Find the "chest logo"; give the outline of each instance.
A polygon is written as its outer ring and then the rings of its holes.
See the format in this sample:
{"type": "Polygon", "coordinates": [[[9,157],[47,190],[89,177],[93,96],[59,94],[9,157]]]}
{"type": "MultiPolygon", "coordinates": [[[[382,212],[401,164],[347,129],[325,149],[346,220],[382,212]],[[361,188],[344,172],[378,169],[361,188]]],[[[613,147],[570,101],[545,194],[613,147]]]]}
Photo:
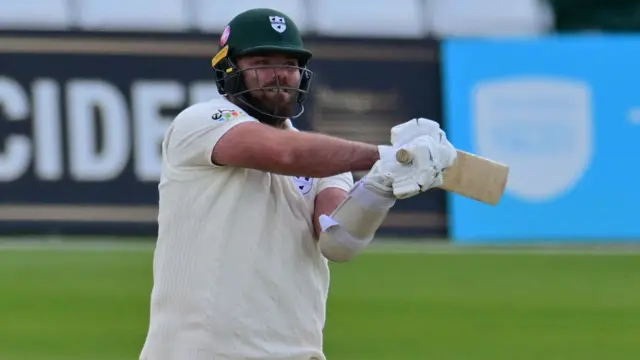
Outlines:
{"type": "Polygon", "coordinates": [[[303,195],[307,194],[311,191],[313,183],[313,179],[309,177],[294,177],[294,182],[295,180],[296,185],[303,195]]]}
{"type": "Polygon", "coordinates": [[[244,115],[245,114],[241,111],[237,111],[232,109],[218,109],[217,112],[212,115],[212,119],[218,121],[222,121],[234,119],[244,115]]]}

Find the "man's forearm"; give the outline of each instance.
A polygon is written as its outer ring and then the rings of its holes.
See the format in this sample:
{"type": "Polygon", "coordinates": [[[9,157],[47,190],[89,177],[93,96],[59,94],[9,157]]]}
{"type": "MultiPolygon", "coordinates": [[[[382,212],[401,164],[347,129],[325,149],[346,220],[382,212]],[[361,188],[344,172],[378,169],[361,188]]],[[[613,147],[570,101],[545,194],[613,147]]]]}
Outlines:
{"type": "Polygon", "coordinates": [[[211,155],[211,160],[214,164],[253,169],[286,175],[316,177],[327,177],[346,172],[363,171],[370,170],[379,158],[378,147],[374,145],[342,139],[317,133],[282,130],[277,129],[255,122],[247,122],[237,125],[220,138],[211,155]]]}
{"type": "Polygon", "coordinates": [[[288,152],[282,165],[281,172],[294,173],[299,176],[320,177],[332,176],[340,173],[369,170],[379,158],[378,147],[375,145],[346,140],[317,133],[300,132],[292,136],[288,152]]]}

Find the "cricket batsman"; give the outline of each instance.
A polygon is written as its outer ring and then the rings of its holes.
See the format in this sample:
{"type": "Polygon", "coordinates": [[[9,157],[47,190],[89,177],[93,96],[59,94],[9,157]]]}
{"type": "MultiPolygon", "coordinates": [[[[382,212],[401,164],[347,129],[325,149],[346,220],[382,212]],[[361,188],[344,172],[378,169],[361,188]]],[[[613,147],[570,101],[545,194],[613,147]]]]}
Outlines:
{"type": "Polygon", "coordinates": [[[162,144],[162,172],[159,188],[158,236],[154,256],[149,328],[140,360],[323,360],[323,331],[329,284],[328,261],[343,262],[353,259],[368,245],[396,200],[410,197],[442,184],[442,171],[453,164],[457,154],[436,122],[425,119],[414,119],[392,128],[390,144],[372,145],[294,129],[291,121],[300,115],[309,92],[312,72],[306,67],[313,54],[304,47],[298,28],[286,14],[270,9],[253,9],[240,14],[230,21],[220,39],[219,50],[212,61],[221,97],[191,106],[181,112],[168,128],[162,144]],[[409,164],[398,163],[395,153],[398,149],[408,150],[414,160],[409,164]],[[352,171],[369,171],[362,180],[354,184],[352,171]]]}

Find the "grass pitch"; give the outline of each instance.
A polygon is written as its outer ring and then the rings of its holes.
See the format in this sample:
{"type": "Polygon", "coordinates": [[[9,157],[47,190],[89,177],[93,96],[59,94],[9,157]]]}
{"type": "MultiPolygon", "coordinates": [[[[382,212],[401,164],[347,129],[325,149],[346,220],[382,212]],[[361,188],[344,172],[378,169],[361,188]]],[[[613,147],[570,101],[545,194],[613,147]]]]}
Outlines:
{"type": "MultiPolygon", "coordinates": [[[[640,353],[640,252],[528,250],[458,250],[447,247],[410,246],[376,249],[347,264],[333,265],[326,334],[326,352],[329,360],[397,360],[404,359],[455,360],[597,360],[639,359],[640,353]]],[[[151,286],[152,246],[137,243],[130,245],[103,245],[0,246],[0,360],[97,360],[136,359],[143,343],[148,319],[148,303],[151,286]]]]}

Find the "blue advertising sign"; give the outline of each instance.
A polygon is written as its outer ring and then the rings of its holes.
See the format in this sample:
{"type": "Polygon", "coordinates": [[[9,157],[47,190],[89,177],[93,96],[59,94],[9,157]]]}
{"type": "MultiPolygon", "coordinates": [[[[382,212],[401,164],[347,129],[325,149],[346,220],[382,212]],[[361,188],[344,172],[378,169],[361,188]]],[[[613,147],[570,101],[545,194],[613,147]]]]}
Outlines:
{"type": "Polygon", "coordinates": [[[508,164],[511,170],[504,199],[498,206],[492,207],[455,195],[449,195],[450,236],[459,243],[538,241],[626,241],[640,238],[640,91],[640,37],[577,36],[530,39],[480,40],[452,40],[443,44],[443,63],[444,109],[448,135],[458,148],[508,164]]]}

